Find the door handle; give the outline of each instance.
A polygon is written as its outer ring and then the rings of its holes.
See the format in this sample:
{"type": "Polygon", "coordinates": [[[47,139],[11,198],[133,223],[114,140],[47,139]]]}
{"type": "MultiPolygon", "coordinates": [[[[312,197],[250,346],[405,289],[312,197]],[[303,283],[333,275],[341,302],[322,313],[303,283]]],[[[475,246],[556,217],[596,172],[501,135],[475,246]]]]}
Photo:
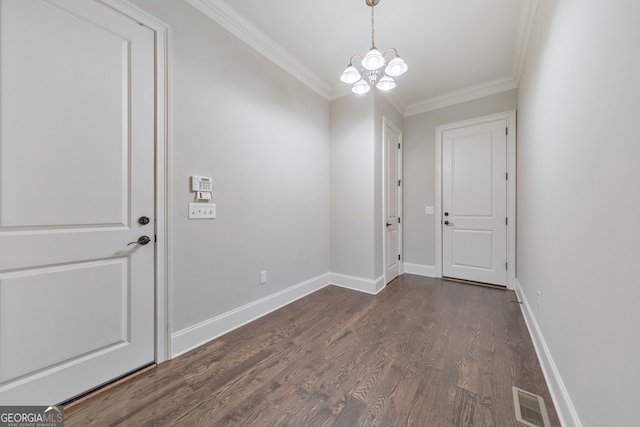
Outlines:
{"type": "Polygon", "coordinates": [[[388,227],[389,227],[393,224],[387,222],[386,225],[388,227]]]}
{"type": "Polygon", "coordinates": [[[139,224],[144,225],[148,224],[150,221],[149,217],[143,216],[139,218],[138,221],[139,224]]]}
{"type": "Polygon", "coordinates": [[[134,244],[147,245],[152,240],[147,236],[140,236],[137,241],[131,242],[126,245],[128,246],[134,244]]]}
{"type": "Polygon", "coordinates": [[[444,225],[450,226],[454,226],[454,224],[449,222],[450,221],[446,220],[444,221],[444,225]]]}

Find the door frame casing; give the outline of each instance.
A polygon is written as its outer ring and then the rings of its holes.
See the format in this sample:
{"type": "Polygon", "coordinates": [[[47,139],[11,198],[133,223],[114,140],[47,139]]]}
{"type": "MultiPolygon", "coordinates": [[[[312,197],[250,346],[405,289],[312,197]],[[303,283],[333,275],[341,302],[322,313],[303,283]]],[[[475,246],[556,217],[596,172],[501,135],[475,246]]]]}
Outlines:
{"type": "Polygon", "coordinates": [[[155,32],[155,178],[155,234],[156,238],[155,255],[155,362],[159,364],[171,358],[170,339],[171,326],[170,317],[171,311],[169,257],[169,217],[168,213],[169,201],[169,130],[170,126],[169,103],[170,39],[170,27],[148,13],[125,0],[96,0],[147,27],[155,32]]]}
{"type": "MultiPolygon", "coordinates": [[[[382,241],[383,247],[383,265],[385,286],[389,281],[387,277],[387,232],[386,221],[387,211],[386,207],[387,197],[387,164],[386,145],[387,133],[386,128],[389,127],[398,134],[398,142],[400,145],[397,155],[397,173],[398,179],[402,180],[403,173],[402,166],[402,155],[403,151],[402,130],[384,115],[382,118],[382,221],[381,225],[383,232],[383,237],[382,241]]],[[[398,263],[398,275],[403,274],[404,270],[403,266],[402,247],[403,224],[400,219],[397,230],[398,240],[398,253],[400,256],[398,263]]],[[[398,189],[397,205],[398,218],[402,218],[403,193],[402,189],[404,185],[400,185],[398,189]]]]}
{"type": "Polygon", "coordinates": [[[516,131],[516,110],[510,110],[504,112],[436,126],[435,135],[435,153],[436,189],[434,214],[435,236],[435,266],[436,272],[435,277],[442,277],[443,268],[442,263],[443,258],[442,253],[442,171],[443,135],[445,131],[463,127],[476,125],[497,120],[506,120],[508,132],[507,137],[507,169],[508,177],[506,181],[507,189],[507,260],[508,264],[507,275],[507,289],[515,289],[516,267],[516,131]]]}

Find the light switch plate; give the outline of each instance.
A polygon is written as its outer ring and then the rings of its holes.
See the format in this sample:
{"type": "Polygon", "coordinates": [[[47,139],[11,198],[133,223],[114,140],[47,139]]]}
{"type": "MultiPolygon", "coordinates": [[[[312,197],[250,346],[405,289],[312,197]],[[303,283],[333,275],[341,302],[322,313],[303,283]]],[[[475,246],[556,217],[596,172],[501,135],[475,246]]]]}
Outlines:
{"type": "Polygon", "coordinates": [[[188,219],[216,219],[216,205],[207,203],[189,203],[189,208],[188,219]]]}
{"type": "Polygon", "coordinates": [[[433,215],[434,213],[434,207],[432,206],[426,206],[425,209],[425,214],[428,215],[433,215]]]}

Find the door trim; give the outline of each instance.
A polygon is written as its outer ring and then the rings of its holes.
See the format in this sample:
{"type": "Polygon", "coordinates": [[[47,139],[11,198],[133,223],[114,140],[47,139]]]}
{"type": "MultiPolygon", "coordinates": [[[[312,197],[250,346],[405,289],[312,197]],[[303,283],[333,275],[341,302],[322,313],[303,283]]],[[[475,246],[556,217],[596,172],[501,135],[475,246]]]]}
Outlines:
{"type": "Polygon", "coordinates": [[[506,119],[508,131],[507,140],[507,171],[508,175],[507,186],[507,215],[508,219],[507,232],[507,260],[508,264],[507,275],[507,289],[515,289],[516,265],[516,131],[516,109],[504,112],[438,126],[436,128],[435,141],[436,192],[434,216],[436,255],[435,263],[436,271],[435,277],[442,277],[442,180],[442,157],[443,135],[445,131],[462,127],[476,125],[497,120],[506,119]]]}
{"type": "Polygon", "coordinates": [[[155,363],[161,363],[171,358],[170,339],[171,324],[170,319],[171,308],[169,272],[169,214],[168,210],[170,199],[169,190],[169,134],[170,125],[169,106],[170,36],[170,30],[169,26],[136,6],[124,0],[96,0],[131,18],[155,32],[155,76],[156,80],[155,89],[156,100],[155,111],[155,215],[156,219],[155,230],[156,235],[155,260],[155,363]]]}
{"type": "MultiPolygon", "coordinates": [[[[403,151],[402,130],[391,121],[387,117],[383,116],[382,121],[382,220],[381,224],[383,237],[382,241],[383,247],[383,265],[385,286],[389,282],[386,271],[387,259],[386,205],[387,191],[386,184],[386,163],[387,159],[386,152],[386,128],[389,127],[398,134],[398,141],[400,145],[398,152],[398,160],[397,171],[398,179],[402,179],[403,174],[402,165],[402,155],[403,151]]],[[[403,264],[404,260],[402,255],[403,253],[402,249],[403,221],[398,222],[398,251],[400,258],[398,265],[399,269],[397,274],[401,275],[404,271],[403,264]]],[[[403,193],[401,184],[398,189],[398,217],[402,219],[403,193]]]]}

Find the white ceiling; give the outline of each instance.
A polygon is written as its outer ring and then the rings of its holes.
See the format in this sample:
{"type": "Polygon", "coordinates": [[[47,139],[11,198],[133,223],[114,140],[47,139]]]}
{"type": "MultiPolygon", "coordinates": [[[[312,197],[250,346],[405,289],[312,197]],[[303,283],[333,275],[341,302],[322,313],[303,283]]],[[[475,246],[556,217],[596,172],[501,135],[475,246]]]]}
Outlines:
{"type": "MultiPolygon", "coordinates": [[[[375,42],[380,51],[393,46],[409,66],[409,71],[397,79],[397,86],[388,97],[400,110],[409,115],[516,87],[537,0],[381,0],[375,8],[375,42]]],[[[371,29],[371,8],[362,0],[326,0],[320,1],[298,0],[186,0],[327,98],[334,99],[349,92],[349,86],[341,83],[338,78],[353,54],[365,54],[370,47],[371,29]]]]}

